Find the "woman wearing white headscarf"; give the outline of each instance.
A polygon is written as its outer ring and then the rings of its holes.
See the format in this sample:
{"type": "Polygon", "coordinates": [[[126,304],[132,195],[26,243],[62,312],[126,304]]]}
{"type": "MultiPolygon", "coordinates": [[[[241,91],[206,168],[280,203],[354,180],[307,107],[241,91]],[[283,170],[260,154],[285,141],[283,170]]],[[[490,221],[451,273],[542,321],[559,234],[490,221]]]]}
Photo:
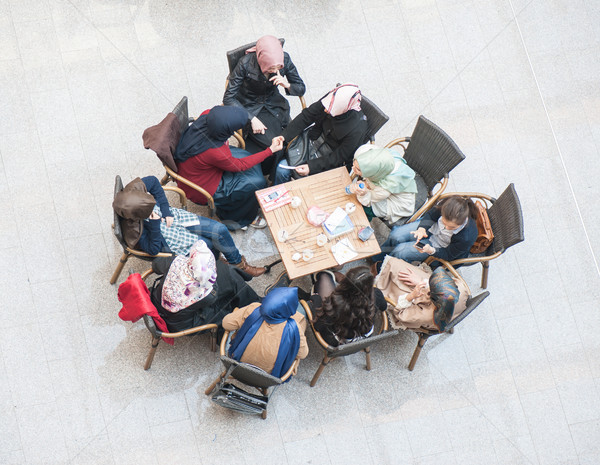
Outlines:
{"type": "MultiPolygon", "coordinates": [[[[345,165],[350,171],[354,153],[358,147],[368,141],[367,132],[368,128],[366,116],[361,110],[361,92],[357,85],[349,83],[339,85],[326,94],[323,98],[312,104],[301,112],[297,117],[292,120],[283,133],[286,143],[290,142],[307,128],[313,125],[309,132],[309,138],[313,141],[319,141],[318,145],[326,145],[326,150],[319,150],[320,153],[330,152],[326,155],[310,160],[303,164],[296,166],[295,171],[302,176],[318,173],[345,165]]],[[[276,169],[275,185],[291,180],[292,170],[279,168],[276,169]]]]}
{"type": "Polygon", "coordinates": [[[151,299],[168,326],[169,331],[175,332],[210,323],[220,324],[223,317],[235,307],[241,305],[247,305],[260,300],[257,294],[248,286],[240,275],[231,266],[216,260],[206,243],[200,240],[193,245],[189,257],[177,256],[171,263],[167,273],[154,284],[151,293],[151,299]]]}

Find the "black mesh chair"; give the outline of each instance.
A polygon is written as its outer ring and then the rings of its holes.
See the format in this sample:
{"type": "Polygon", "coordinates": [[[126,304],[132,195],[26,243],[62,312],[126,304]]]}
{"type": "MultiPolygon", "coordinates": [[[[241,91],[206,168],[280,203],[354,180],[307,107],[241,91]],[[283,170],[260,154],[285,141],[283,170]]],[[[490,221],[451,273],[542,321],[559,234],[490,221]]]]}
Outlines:
{"type": "MultiPolygon", "coordinates": [[[[489,267],[489,262],[502,254],[510,247],[524,241],[524,225],[521,205],[513,183],[511,183],[497,199],[483,193],[449,193],[442,195],[440,199],[453,195],[460,195],[476,200],[480,200],[485,203],[494,236],[493,241],[486,251],[480,254],[471,254],[466,258],[451,261],[450,264],[455,267],[472,265],[478,263],[482,263],[482,276],[481,287],[487,289],[489,267]]],[[[426,259],[427,264],[439,260],[433,256],[426,259]]]]}
{"type": "Polygon", "coordinates": [[[229,331],[226,331],[222,338],[220,346],[220,359],[224,366],[224,370],[218,377],[205,391],[205,395],[210,395],[218,385],[223,387],[230,377],[246,385],[258,390],[264,396],[262,408],[252,408],[247,403],[243,404],[228,396],[218,396],[213,397],[213,401],[224,407],[229,408],[245,413],[259,413],[263,419],[266,419],[267,413],[266,405],[275,388],[283,383],[290,378],[297,369],[300,360],[296,359],[286,373],[280,378],[273,376],[265,371],[253,365],[237,361],[229,357],[226,352],[226,345],[229,335],[229,331]],[[274,389],[269,392],[270,387],[274,389]]]}
{"type": "Polygon", "coordinates": [[[421,115],[418,120],[413,132],[412,136],[395,139],[387,144],[386,148],[401,147],[404,152],[404,158],[409,166],[415,171],[416,175],[417,192],[414,213],[409,217],[403,218],[392,224],[386,222],[388,227],[399,225],[414,221],[435,204],[438,199],[447,187],[450,171],[465,159],[464,155],[452,139],[439,127],[421,115]]]}
{"type": "Polygon", "coordinates": [[[368,129],[367,134],[371,143],[374,143],[375,139],[375,135],[390,118],[376,105],[368,98],[362,94],[361,99],[361,109],[367,118],[368,129]]]}
{"type": "MultiPolygon", "coordinates": [[[[229,71],[229,75],[234,70],[237,65],[238,61],[243,57],[248,49],[255,46],[257,42],[251,42],[253,43],[246,44],[226,52],[227,59],[229,71]]],[[[305,100],[303,96],[299,96],[300,102],[303,109],[306,108],[306,104],[305,100]]],[[[278,39],[283,47],[285,43],[285,39],[283,38],[278,39]]],[[[226,88],[229,81],[229,76],[226,81],[226,88]]]]}
{"type": "Polygon", "coordinates": [[[358,341],[341,344],[337,347],[333,347],[328,344],[317,330],[314,328],[312,312],[309,305],[303,299],[299,302],[304,307],[307,317],[316,339],[323,349],[324,353],[323,359],[311,381],[309,386],[314,387],[324,369],[331,360],[356,353],[361,351],[365,351],[366,361],[366,369],[371,370],[370,346],[374,345],[397,335],[397,332],[393,331],[388,332],[388,321],[385,312],[377,312],[374,331],[375,335],[358,340],[358,341]]]}
{"type": "MultiPolygon", "coordinates": [[[[446,327],[444,332],[437,331],[424,328],[416,329],[409,329],[417,334],[419,338],[408,367],[409,371],[413,370],[422,349],[429,337],[445,333],[452,334],[454,331],[454,327],[461,322],[489,296],[489,291],[485,291],[474,297],[469,297],[466,303],[467,307],[460,315],[452,320],[446,327]]],[[[386,298],[386,299],[390,305],[395,306],[396,303],[386,298]]]]}
{"type": "MultiPolygon", "coordinates": [[[[113,210],[114,217],[113,228],[113,233],[123,249],[123,253],[110,280],[110,284],[114,284],[121,273],[126,263],[131,256],[145,260],[150,261],[158,257],[169,257],[173,254],[162,252],[156,255],[151,255],[139,250],[129,247],[124,240],[121,223],[121,217],[113,210]]],[[[179,188],[172,186],[168,186],[164,188],[167,191],[172,191],[178,193],[180,197],[182,208],[187,210],[187,205],[185,193],[179,188]]],[[[121,178],[118,174],[115,178],[114,197],[123,190],[123,183],[121,178]]]]}
{"type": "MultiPolygon", "coordinates": [[[[164,186],[170,181],[186,185],[200,193],[206,198],[210,216],[215,217],[215,207],[213,197],[202,187],[190,180],[182,176],[175,171],[176,165],[171,154],[165,153],[162,158],[158,156],[166,172],[160,182],[164,186]],[[165,163],[164,157],[171,157],[169,161],[165,163]]],[[[185,95],[174,108],[172,112],[177,118],[179,125],[179,130],[172,133],[168,133],[166,137],[173,137],[176,139],[171,144],[172,147],[176,147],[181,135],[195,119],[189,117],[188,106],[188,99],[185,95]]],[[[245,148],[245,144],[243,138],[236,133],[233,137],[235,138],[240,148],[245,148]]]]}

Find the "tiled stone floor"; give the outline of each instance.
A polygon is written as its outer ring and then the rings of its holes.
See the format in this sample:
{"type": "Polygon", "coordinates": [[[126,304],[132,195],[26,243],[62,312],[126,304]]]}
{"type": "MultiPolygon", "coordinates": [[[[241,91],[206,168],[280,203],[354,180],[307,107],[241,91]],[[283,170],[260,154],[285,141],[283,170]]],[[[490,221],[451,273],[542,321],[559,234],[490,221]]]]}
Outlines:
{"type": "MultiPolygon", "coordinates": [[[[598,180],[600,176],[600,3],[596,0],[307,0],[303,1],[239,0],[0,0],[0,188],[6,207],[0,222],[0,299],[3,328],[0,350],[0,464],[238,464],[600,464],[600,312],[598,180]],[[115,287],[107,283],[121,252],[111,233],[113,176],[161,175],[159,161],[141,146],[142,129],[159,121],[183,95],[189,96],[191,111],[197,113],[220,102],[226,74],[225,51],[269,33],[286,37],[286,46],[307,84],[307,101],[312,102],[339,81],[353,81],[392,118],[376,137],[381,144],[411,132],[419,113],[427,116],[451,134],[468,158],[452,173],[450,190],[482,191],[496,195],[514,181],[525,211],[526,240],[491,265],[488,300],[451,336],[429,341],[413,373],[405,370],[416,338],[406,333],[387,346],[374,348],[372,372],[366,372],[362,355],[331,363],[314,389],[307,384],[319,362],[315,342],[297,377],[274,395],[268,420],[243,416],[215,407],[202,392],[221,367],[202,336],[179,341],[174,348],[161,346],[151,371],[141,369],[150,339],[143,325],[120,322],[115,287]]],[[[267,233],[235,237],[252,260],[266,262],[274,252],[267,233]]],[[[476,292],[480,271],[475,266],[462,272],[476,292]]]]}

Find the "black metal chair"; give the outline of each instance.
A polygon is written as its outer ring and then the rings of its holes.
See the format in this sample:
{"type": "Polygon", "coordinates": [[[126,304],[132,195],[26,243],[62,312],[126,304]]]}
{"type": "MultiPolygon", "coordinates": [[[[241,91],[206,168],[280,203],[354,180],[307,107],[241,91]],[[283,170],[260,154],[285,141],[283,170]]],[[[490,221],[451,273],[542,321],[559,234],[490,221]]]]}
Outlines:
{"type": "Polygon", "coordinates": [[[299,301],[306,311],[306,315],[316,339],[324,351],[323,359],[311,381],[309,386],[314,387],[324,369],[331,360],[356,353],[361,351],[365,351],[366,361],[366,369],[371,370],[370,346],[388,339],[397,335],[395,331],[387,331],[388,327],[388,320],[385,312],[377,312],[377,314],[374,331],[375,335],[333,347],[329,345],[315,328],[313,322],[313,316],[309,305],[303,300],[299,301]]]}
{"type": "Polygon", "coordinates": [[[393,224],[385,222],[388,227],[399,225],[414,221],[420,217],[427,210],[432,207],[447,187],[450,171],[466,158],[452,139],[439,127],[421,115],[418,120],[413,132],[412,136],[392,140],[385,147],[392,148],[397,146],[403,148],[405,162],[417,173],[415,179],[418,191],[416,195],[415,210],[411,216],[399,220],[393,224]]]}
{"type": "Polygon", "coordinates": [[[245,413],[260,413],[262,418],[266,420],[267,414],[266,405],[275,388],[288,380],[297,369],[300,360],[296,359],[286,373],[280,378],[276,377],[257,367],[249,364],[237,361],[227,356],[226,349],[226,345],[229,335],[229,331],[226,331],[222,338],[220,346],[220,359],[224,366],[224,370],[210,386],[205,391],[205,395],[210,395],[218,385],[223,386],[230,377],[246,385],[256,389],[265,397],[262,408],[253,408],[233,401],[227,396],[218,396],[212,398],[219,405],[245,413]],[[274,389],[269,392],[270,387],[274,389]]]}
{"type": "MultiPolygon", "coordinates": [[[[226,52],[227,62],[228,62],[229,74],[231,74],[237,65],[238,61],[243,57],[248,49],[255,46],[257,42],[251,42],[253,43],[246,44],[226,52]]],[[[303,96],[299,96],[300,101],[302,109],[306,108],[306,102],[303,96]]],[[[285,38],[278,38],[283,48],[285,42],[285,38]]],[[[229,75],[226,81],[226,88],[229,81],[229,75]]]]}
{"type": "MultiPolygon", "coordinates": [[[[158,257],[169,257],[173,254],[162,252],[156,255],[151,255],[139,250],[129,247],[124,240],[121,223],[121,217],[113,210],[114,217],[113,224],[113,232],[123,249],[123,253],[110,280],[110,284],[114,284],[121,273],[126,263],[131,256],[145,260],[150,261],[158,257]]],[[[172,186],[168,186],[164,188],[167,191],[172,191],[179,194],[182,206],[183,209],[187,209],[186,197],[184,192],[179,188],[172,186]]],[[[115,180],[114,197],[123,190],[123,183],[120,176],[116,175],[115,180]]]]}
{"type": "MultiPolygon", "coordinates": [[[[471,254],[466,258],[451,261],[450,264],[455,267],[472,265],[478,263],[482,263],[482,276],[481,287],[487,289],[489,267],[489,262],[502,254],[510,247],[524,241],[524,225],[521,205],[513,183],[511,183],[497,199],[483,193],[449,193],[442,195],[440,199],[453,195],[458,195],[481,200],[485,203],[494,235],[494,239],[486,251],[480,254],[471,254]]],[[[427,258],[427,263],[439,260],[434,256],[427,258]]]]}

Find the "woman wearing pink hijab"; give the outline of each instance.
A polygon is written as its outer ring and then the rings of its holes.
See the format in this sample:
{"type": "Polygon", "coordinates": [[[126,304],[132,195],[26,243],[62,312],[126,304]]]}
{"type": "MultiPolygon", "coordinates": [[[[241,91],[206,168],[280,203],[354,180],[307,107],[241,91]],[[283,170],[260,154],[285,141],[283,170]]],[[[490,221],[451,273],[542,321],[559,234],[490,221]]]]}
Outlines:
{"type": "Polygon", "coordinates": [[[264,150],[270,146],[273,138],[280,135],[290,121],[290,106],[287,100],[279,91],[279,87],[283,88],[286,95],[301,96],[305,93],[305,86],[288,54],[283,51],[281,43],[276,37],[268,35],[258,39],[256,46],[247,50],[245,55],[238,61],[237,65],[230,75],[228,85],[223,98],[223,104],[242,108],[247,112],[248,120],[251,124],[251,129],[246,135],[246,149],[252,153],[264,150]]]}
{"type": "MultiPolygon", "coordinates": [[[[350,83],[344,83],[337,86],[329,92],[325,96],[302,111],[287,127],[282,134],[287,144],[301,134],[306,128],[313,125],[308,134],[310,139],[320,146],[319,152],[322,156],[309,160],[305,163],[297,166],[295,170],[300,176],[304,176],[321,172],[338,167],[345,166],[350,170],[352,165],[354,153],[358,147],[367,142],[367,136],[368,126],[366,117],[361,110],[361,92],[357,85],[350,83]]],[[[282,168],[278,166],[276,171],[274,184],[278,184],[289,181],[292,176],[292,170],[282,168]]],[[[285,160],[280,164],[288,164],[285,160]]]]}

